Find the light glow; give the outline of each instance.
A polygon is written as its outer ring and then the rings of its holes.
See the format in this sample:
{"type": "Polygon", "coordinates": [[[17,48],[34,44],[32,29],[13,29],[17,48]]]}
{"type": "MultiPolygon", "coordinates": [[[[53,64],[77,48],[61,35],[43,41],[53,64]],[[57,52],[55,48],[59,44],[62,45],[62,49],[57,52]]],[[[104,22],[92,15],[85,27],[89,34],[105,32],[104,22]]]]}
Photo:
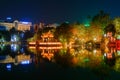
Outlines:
{"type": "Polygon", "coordinates": [[[22,22],[22,24],[28,24],[30,22],[22,22]]]}
{"type": "Polygon", "coordinates": [[[21,64],[30,64],[30,61],[28,60],[24,60],[26,61],[22,61],[21,64]]]}
{"type": "Polygon", "coordinates": [[[11,64],[7,64],[6,67],[7,69],[11,69],[11,64]]]}

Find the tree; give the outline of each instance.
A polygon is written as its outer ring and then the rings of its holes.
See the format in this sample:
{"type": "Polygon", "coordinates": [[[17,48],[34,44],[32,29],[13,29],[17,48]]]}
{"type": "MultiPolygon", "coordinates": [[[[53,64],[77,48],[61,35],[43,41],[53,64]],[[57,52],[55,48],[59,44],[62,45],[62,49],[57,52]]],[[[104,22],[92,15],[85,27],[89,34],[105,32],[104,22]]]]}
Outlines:
{"type": "Polygon", "coordinates": [[[90,33],[90,39],[96,42],[100,42],[102,38],[102,30],[100,26],[98,25],[91,25],[93,26],[89,27],[89,33],[90,31],[89,35],[90,33]]]}
{"type": "Polygon", "coordinates": [[[116,35],[120,35],[120,17],[116,17],[113,21],[113,23],[115,26],[116,31],[116,35]]]}
{"type": "Polygon", "coordinates": [[[16,33],[16,31],[15,27],[14,27],[10,29],[10,33],[12,34],[16,33]]]}
{"type": "Polygon", "coordinates": [[[0,40],[2,37],[2,35],[0,35],[0,40]]]}
{"type": "Polygon", "coordinates": [[[72,34],[71,35],[70,31],[72,27],[73,26],[69,26],[71,25],[67,23],[64,23],[62,24],[56,28],[54,35],[55,35],[55,38],[64,43],[69,42],[69,40],[72,34]]]}
{"type": "Polygon", "coordinates": [[[104,12],[104,11],[101,10],[99,13],[92,18],[92,24],[98,25],[102,26],[101,27],[103,31],[105,27],[110,23],[111,23],[111,20],[109,14],[104,12]]]}
{"type": "Polygon", "coordinates": [[[27,40],[29,38],[33,37],[33,33],[28,30],[26,31],[25,31],[24,35],[24,39],[27,40]]]}
{"type": "Polygon", "coordinates": [[[5,41],[10,41],[10,35],[9,31],[0,31],[0,36],[2,39],[3,37],[5,41]]]}
{"type": "Polygon", "coordinates": [[[106,26],[105,29],[106,34],[108,32],[112,32],[114,37],[115,34],[116,32],[115,26],[112,24],[110,24],[106,26]]]}

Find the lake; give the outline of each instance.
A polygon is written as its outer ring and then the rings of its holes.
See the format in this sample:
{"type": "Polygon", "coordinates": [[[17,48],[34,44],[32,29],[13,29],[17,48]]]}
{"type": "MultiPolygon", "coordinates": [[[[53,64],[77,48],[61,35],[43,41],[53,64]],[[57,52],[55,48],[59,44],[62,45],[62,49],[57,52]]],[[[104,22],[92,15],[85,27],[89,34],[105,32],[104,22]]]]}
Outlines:
{"type": "Polygon", "coordinates": [[[8,78],[14,80],[23,80],[27,79],[40,80],[69,80],[67,79],[74,80],[114,80],[112,79],[116,80],[120,79],[119,73],[120,71],[120,51],[118,50],[114,47],[107,48],[103,50],[98,47],[94,48],[95,47],[82,48],[78,46],[64,48],[58,47],[60,46],[52,47],[54,46],[49,47],[37,46],[29,46],[26,44],[23,45],[13,44],[10,45],[0,44],[0,70],[1,78],[8,79],[8,78]]]}

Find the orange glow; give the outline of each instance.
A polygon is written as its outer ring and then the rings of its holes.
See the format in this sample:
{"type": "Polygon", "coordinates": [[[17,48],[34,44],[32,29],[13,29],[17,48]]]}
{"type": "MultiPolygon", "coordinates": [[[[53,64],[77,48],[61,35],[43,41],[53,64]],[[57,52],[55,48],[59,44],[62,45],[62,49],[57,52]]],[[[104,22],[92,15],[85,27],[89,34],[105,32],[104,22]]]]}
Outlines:
{"type": "Polygon", "coordinates": [[[37,43],[35,42],[29,42],[29,45],[35,45],[37,43]]]}
{"type": "Polygon", "coordinates": [[[52,53],[42,53],[40,54],[44,57],[42,58],[46,58],[50,60],[51,60],[51,58],[55,55],[52,53]]]}
{"type": "Polygon", "coordinates": [[[107,56],[110,60],[112,57],[112,53],[107,53],[107,56]]]}
{"type": "Polygon", "coordinates": [[[35,49],[37,48],[33,46],[29,46],[30,49],[35,49]]]}
{"type": "Polygon", "coordinates": [[[39,45],[63,45],[59,42],[39,42],[39,45]]]}
{"type": "Polygon", "coordinates": [[[39,49],[61,49],[63,47],[61,46],[59,47],[39,47],[39,49]]]}

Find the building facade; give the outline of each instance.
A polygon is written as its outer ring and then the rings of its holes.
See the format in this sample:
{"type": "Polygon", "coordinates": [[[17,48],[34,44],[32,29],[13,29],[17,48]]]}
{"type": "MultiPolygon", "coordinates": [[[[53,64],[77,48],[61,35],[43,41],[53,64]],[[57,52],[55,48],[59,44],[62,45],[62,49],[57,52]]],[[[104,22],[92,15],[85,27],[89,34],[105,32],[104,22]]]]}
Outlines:
{"type": "Polygon", "coordinates": [[[19,31],[23,31],[30,30],[31,26],[32,26],[32,22],[24,22],[15,20],[14,22],[0,22],[0,26],[5,26],[8,31],[14,27],[15,29],[19,31]]]}

